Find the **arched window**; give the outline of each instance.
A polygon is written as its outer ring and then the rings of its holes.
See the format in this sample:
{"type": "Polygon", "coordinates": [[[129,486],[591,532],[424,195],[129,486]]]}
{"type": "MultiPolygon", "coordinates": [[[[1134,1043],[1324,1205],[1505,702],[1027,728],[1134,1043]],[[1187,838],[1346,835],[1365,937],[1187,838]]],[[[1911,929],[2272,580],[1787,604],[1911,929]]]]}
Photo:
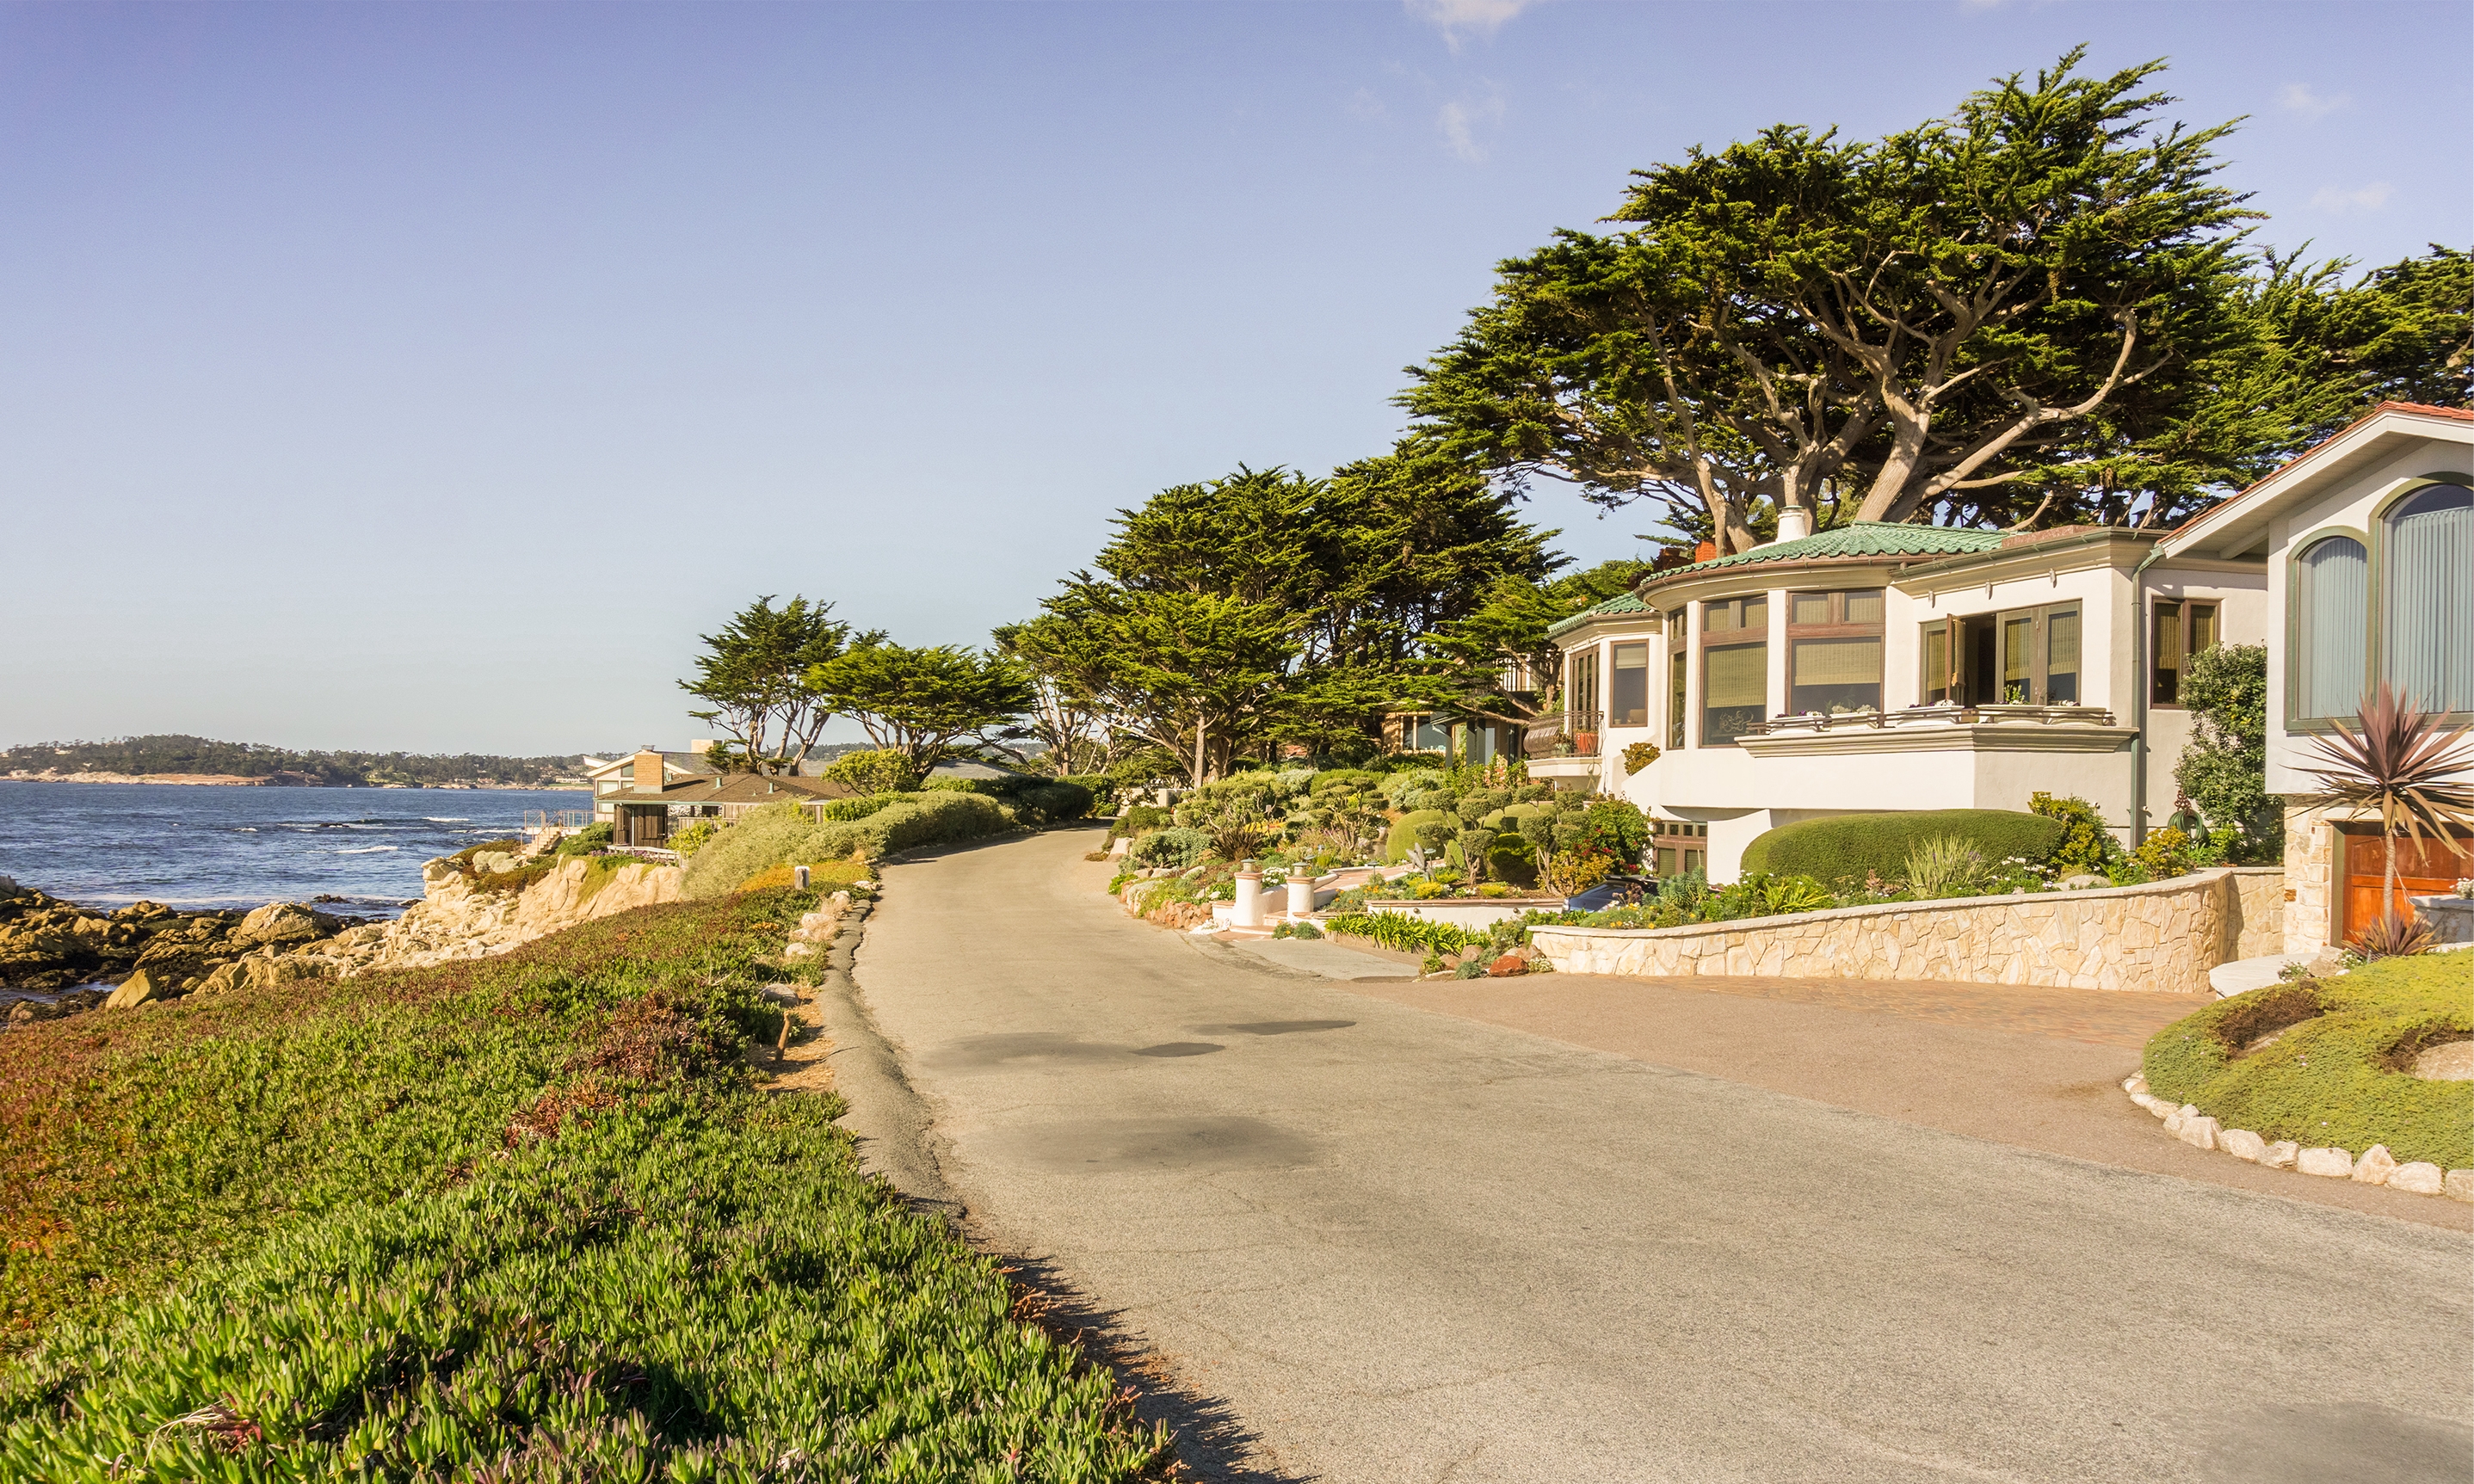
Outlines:
{"type": "Polygon", "coordinates": [[[2358,711],[2365,692],[2367,610],[2367,556],[2362,543],[2346,536],[2331,536],[2307,546],[2294,562],[2292,601],[2296,710],[2301,718],[2351,717],[2358,711]]]}
{"type": "Polygon", "coordinates": [[[2452,484],[2434,484],[2400,500],[2388,515],[2383,568],[2382,677],[2429,711],[2474,711],[2474,490],[2452,484]]]}

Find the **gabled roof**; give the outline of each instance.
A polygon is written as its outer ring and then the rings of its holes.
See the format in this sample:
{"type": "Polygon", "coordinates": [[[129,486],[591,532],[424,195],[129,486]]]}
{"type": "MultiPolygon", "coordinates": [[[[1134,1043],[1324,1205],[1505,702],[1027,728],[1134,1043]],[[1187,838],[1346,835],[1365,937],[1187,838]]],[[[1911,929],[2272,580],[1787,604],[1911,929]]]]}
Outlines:
{"type": "Polygon", "coordinates": [[[1544,633],[1550,639],[1601,617],[1639,612],[1655,612],[1653,606],[1642,601],[1633,592],[1627,591],[1609,598],[1578,613],[1551,624],[1544,633]]]}
{"type": "Polygon", "coordinates": [[[2291,460],[2246,489],[2184,522],[2160,542],[2159,554],[2177,555],[2203,549],[2226,556],[2256,549],[2275,510],[2290,499],[2309,497],[2341,477],[2347,469],[2383,459],[2415,437],[2453,443],[2474,443],[2474,411],[2400,402],[2387,402],[2291,460]]]}

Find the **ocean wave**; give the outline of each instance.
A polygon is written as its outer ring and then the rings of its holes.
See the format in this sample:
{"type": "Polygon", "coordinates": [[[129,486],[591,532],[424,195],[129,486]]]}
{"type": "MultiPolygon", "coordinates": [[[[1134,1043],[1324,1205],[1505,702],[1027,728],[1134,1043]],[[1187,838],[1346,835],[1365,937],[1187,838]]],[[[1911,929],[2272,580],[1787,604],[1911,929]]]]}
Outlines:
{"type": "Polygon", "coordinates": [[[425,823],[442,824],[466,824],[471,823],[470,817],[424,817],[425,823]]]}
{"type": "Polygon", "coordinates": [[[387,844],[364,848],[351,848],[339,849],[323,853],[356,854],[399,851],[402,848],[387,844]]]}

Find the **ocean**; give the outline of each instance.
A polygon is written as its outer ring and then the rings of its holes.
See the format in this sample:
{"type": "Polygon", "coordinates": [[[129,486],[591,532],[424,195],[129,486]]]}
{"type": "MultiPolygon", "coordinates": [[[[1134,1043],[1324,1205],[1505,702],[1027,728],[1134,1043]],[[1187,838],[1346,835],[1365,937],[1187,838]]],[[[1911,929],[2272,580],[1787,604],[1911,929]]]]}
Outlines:
{"type": "Polygon", "coordinates": [[[590,811],[590,795],[583,791],[441,790],[68,783],[0,781],[0,874],[70,901],[109,909],[143,898],[178,908],[249,908],[271,902],[334,898],[357,916],[392,916],[422,896],[422,865],[478,842],[514,834],[529,812],[590,811]]]}

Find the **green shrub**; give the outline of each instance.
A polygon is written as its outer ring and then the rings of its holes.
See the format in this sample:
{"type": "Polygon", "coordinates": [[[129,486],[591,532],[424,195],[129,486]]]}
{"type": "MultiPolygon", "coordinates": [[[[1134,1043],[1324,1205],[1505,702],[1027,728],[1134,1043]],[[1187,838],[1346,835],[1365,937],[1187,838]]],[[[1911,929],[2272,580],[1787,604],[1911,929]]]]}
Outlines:
{"type": "Polygon", "coordinates": [[[2400,1161],[2426,1161],[2447,1168],[2474,1167],[2474,1082],[2424,1080],[2406,1073],[2415,1053],[2430,1045],[2474,1036],[2474,996],[2467,995],[2468,954],[2454,952],[2381,960],[2337,978],[2273,986],[2218,1001],[2156,1033],[2147,1045],[2142,1066],[2154,1096],[2196,1107],[2227,1128],[2250,1129],[2268,1140],[2291,1139],[2307,1147],[2336,1146],[2359,1155],[2373,1144],[2385,1144],[2400,1161]],[[2281,1029],[2273,1043],[2244,1050],[2281,1029]]]}
{"type": "Polygon", "coordinates": [[[1936,836],[1916,843],[1900,872],[1913,899],[1926,900],[1971,894],[1985,874],[1986,864],[1980,852],[1966,841],[1954,836],[1936,836]]]}
{"type": "Polygon", "coordinates": [[[1494,836],[1487,854],[1488,873],[1493,879],[1524,888],[1533,888],[1537,881],[1537,860],[1535,847],[1516,832],[1505,831],[1494,836]]]}
{"type": "Polygon", "coordinates": [[[668,848],[678,854],[683,861],[690,859],[719,831],[720,825],[715,820],[698,820],[668,835],[668,848]]]}
{"type": "MultiPolygon", "coordinates": [[[[1384,857],[1387,864],[1396,864],[1408,859],[1411,848],[1437,830],[1457,827],[1456,817],[1442,809],[1409,811],[1392,825],[1384,838],[1384,857]]],[[[1441,846],[1429,844],[1430,854],[1441,846]]]]}
{"type": "Polygon", "coordinates": [[[863,820],[816,823],[793,803],[769,804],[752,811],[687,862],[682,883],[683,896],[695,900],[710,899],[731,892],[761,872],[775,866],[839,860],[861,852],[872,858],[918,846],[983,837],[1009,827],[1005,810],[994,800],[976,795],[942,792],[897,795],[863,820]]]}
{"type": "Polygon", "coordinates": [[[2105,828],[2095,806],[2081,799],[2040,791],[2030,795],[2030,811],[2038,816],[2054,820],[2062,825],[2062,832],[2046,861],[2058,875],[2107,874],[2119,852],[2119,845],[2105,828]]]}
{"type": "Polygon", "coordinates": [[[821,776],[845,783],[862,795],[913,792],[919,788],[920,775],[905,754],[892,750],[864,750],[844,754],[826,767],[821,776]]]}
{"type": "Polygon", "coordinates": [[[1109,833],[1110,841],[1120,837],[1138,836],[1148,831],[1168,827],[1174,824],[1173,812],[1169,808],[1139,804],[1132,806],[1112,823],[1109,833]]]}
{"type": "Polygon", "coordinates": [[[1096,797],[1090,789],[1079,783],[1060,780],[1031,783],[1016,790],[1008,802],[1020,823],[1030,826],[1080,820],[1090,812],[1096,797]]]}
{"type": "Polygon", "coordinates": [[[1316,775],[1309,786],[1309,794],[1318,795],[1337,790],[1357,791],[1373,788],[1382,778],[1382,775],[1361,769],[1332,769],[1316,775]]]}
{"type": "Polygon", "coordinates": [[[1138,837],[1128,851],[1128,864],[1144,868],[1173,867],[1182,869],[1196,864],[1210,848],[1210,837],[1201,830],[1173,826],[1138,837]]]}
{"type": "Polygon", "coordinates": [[[852,799],[834,800],[804,806],[812,818],[824,822],[846,822],[863,819],[886,806],[903,796],[898,794],[880,794],[852,799]]]}
{"type": "Polygon", "coordinates": [[[585,855],[607,847],[612,843],[615,832],[612,823],[600,822],[587,826],[566,837],[556,849],[560,855],[585,855]]]}
{"type": "Polygon", "coordinates": [[[2016,857],[2032,863],[2048,860],[2065,831],[2061,821],[2020,812],[1977,809],[1854,814],[1786,825],[1768,830],[1747,846],[1741,863],[1744,873],[1807,875],[1829,887],[1844,890],[1862,887],[1869,874],[1887,880],[1901,877],[1909,855],[1920,843],[1940,835],[1963,840],[1990,863],[2016,857]]]}
{"type": "Polygon", "coordinates": [[[1484,934],[1472,933],[1446,922],[1433,922],[1392,911],[1326,916],[1322,925],[1326,933],[1363,937],[1393,950],[1457,953],[1467,946],[1486,941],[1484,934]]]}

